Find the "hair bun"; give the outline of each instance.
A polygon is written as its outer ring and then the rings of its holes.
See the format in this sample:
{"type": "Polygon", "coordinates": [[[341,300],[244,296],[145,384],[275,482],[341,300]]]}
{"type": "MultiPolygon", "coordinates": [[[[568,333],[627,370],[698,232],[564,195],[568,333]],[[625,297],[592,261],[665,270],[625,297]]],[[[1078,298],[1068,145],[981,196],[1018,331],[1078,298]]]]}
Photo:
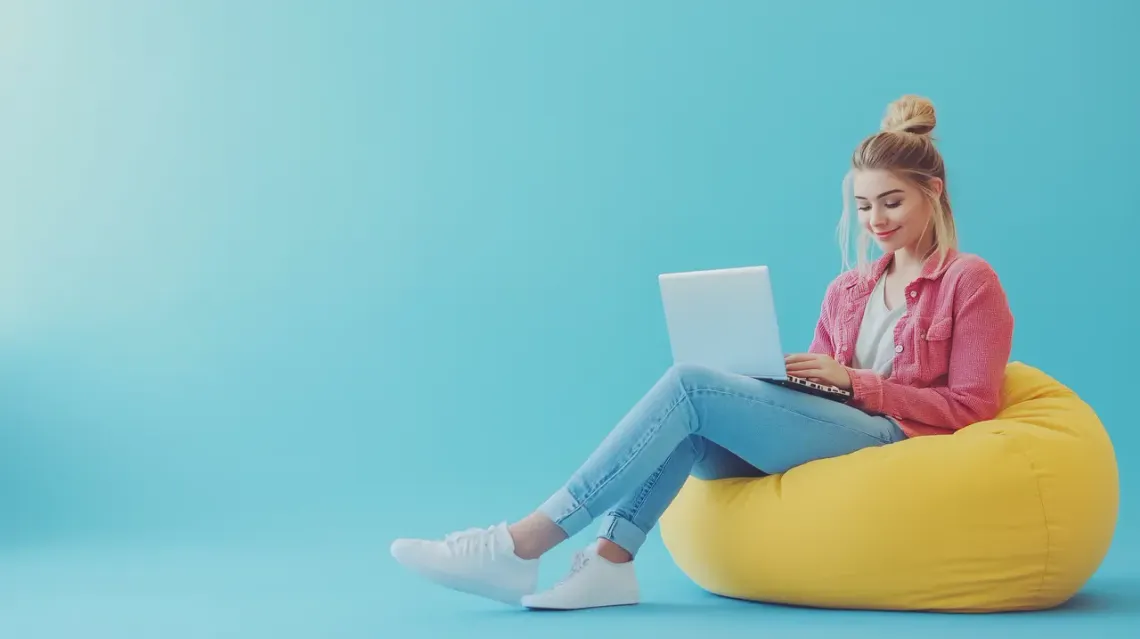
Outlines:
{"type": "Polygon", "coordinates": [[[931,101],[924,97],[913,95],[905,95],[889,105],[885,116],[882,122],[882,130],[890,132],[904,132],[921,135],[931,135],[936,125],[935,109],[931,101]]]}

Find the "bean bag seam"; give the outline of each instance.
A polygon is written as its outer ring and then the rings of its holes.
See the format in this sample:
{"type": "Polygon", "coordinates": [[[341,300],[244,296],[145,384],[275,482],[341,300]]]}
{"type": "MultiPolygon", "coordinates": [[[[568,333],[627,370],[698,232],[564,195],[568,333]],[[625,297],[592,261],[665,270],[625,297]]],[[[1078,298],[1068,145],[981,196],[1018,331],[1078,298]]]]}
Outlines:
{"type": "Polygon", "coordinates": [[[1041,578],[1037,589],[1036,596],[1040,596],[1044,589],[1045,582],[1048,575],[1048,571],[1053,545],[1051,540],[1051,536],[1049,519],[1040,483],[1040,476],[1029,453],[1019,446],[1016,449],[1018,453],[1026,459],[1034,479],[1034,486],[1036,490],[1038,501],[1041,508],[1042,520],[1044,524],[1046,540],[1045,556],[1043,561],[1041,578]]]}
{"type": "MultiPolygon", "coordinates": [[[[796,412],[765,399],[748,396],[723,389],[708,387],[699,387],[688,390],[690,394],[699,392],[720,394],[735,397],[753,403],[760,403],[787,413],[794,413],[796,412]]],[[[891,444],[892,440],[879,437],[861,430],[851,428],[843,424],[807,416],[795,413],[799,416],[818,423],[836,427],[851,433],[864,436],[884,444],[891,444]]],[[[701,429],[699,422],[697,430],[701,429]]]]}

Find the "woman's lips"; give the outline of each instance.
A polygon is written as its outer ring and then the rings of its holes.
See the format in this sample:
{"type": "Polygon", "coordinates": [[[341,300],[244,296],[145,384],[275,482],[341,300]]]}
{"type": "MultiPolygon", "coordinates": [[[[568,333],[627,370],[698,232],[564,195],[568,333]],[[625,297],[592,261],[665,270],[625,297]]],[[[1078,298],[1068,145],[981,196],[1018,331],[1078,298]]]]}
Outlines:
{"type": "Polygon", "coordinates": [[[878,239],[883,240],[887,239],[897,232],[900,228],[896,228],[891,230],[883,232],[873,231],[874,234],[878,239]]]}

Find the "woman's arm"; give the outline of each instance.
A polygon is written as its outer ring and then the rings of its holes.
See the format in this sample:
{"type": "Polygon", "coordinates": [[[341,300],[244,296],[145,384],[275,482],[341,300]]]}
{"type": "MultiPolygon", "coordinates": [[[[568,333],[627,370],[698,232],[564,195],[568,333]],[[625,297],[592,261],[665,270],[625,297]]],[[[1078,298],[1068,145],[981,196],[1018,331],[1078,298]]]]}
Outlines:
{"type": "Polygon", "coordinates": [[[999,411],[1002,385],[1012,346],[1013,320],[1005,294],[995,273],[989,267],[964,276],[958,287],[954,316],[947,384],[943,387],[916,388],[881,378],[872,371],[847,369],[851,378],[855,404],[867,411],[944,427],[956,430],[977,422],[993,418],[999,411]]]}
{"type": "Polygon", "coordinates": [[[834,344],[828,327],[831,321],[834,301],[838,292],[837,285],[833,282],[826,291],[812,341],[807,352],[834,357],[834,344]]]}

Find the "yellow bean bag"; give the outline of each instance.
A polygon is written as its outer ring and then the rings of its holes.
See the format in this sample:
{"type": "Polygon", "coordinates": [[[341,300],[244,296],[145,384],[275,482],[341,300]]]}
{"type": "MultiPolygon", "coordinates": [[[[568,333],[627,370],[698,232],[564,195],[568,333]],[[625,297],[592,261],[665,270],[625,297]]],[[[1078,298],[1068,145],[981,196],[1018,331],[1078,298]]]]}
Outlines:
{"type": "Polygon", "coordinates": [[[706,481],[691,477],[661,520],[662,539],[678,566],[703,589],[729,597],[815,607],[962,612],[987,612],[1043,609],[1057,606],[1075,595],[1097,569],[1108,550],[1116,525],[1119,493],[1117,468],[1112,444],[1094,411],[1061,383],[1022,363],[1007,366],[1001,413],[993,420],[974,424],[952,435],[921,437],[836,458],[819,460],[767,478],[706,481]]]}

